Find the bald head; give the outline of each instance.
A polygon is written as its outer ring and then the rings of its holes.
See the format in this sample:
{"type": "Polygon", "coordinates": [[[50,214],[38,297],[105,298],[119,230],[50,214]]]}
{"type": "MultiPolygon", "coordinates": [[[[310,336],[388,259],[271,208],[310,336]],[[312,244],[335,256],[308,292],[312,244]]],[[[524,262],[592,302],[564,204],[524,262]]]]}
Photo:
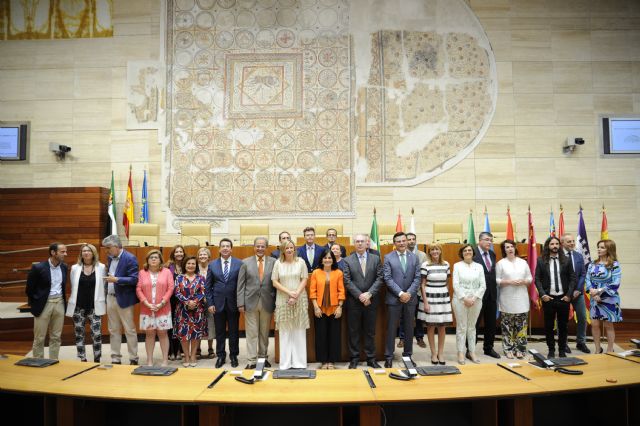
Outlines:
{"type": "Polygon", "coordinates": [[[575,238],[570,234],[564,234],[560,239],[562,245],[565,250],[569,252],[574,250],[575,248],[575,238]]]}

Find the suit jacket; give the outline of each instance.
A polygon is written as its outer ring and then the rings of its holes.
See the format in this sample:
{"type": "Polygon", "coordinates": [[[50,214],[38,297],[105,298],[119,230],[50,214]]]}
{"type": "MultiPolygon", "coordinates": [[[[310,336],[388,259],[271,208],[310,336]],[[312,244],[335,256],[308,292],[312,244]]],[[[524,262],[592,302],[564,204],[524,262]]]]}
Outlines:
{"type": "MultiPolygon", "coordinates": [[[[550,291],[551,282],[550,278],[549,263],[544,261],[543,257],[539,257],[538,260],[535,273],[535,283],[540,297],[545,295],[549,295],[550,291]]],[[[563,295],[568,295],[571,300],[576,284],[576,277],[571,264],[571,260],[567,257],[565,257],[564,262],[560,262],[560,278],[564,292],[563,295]]]]}
{"type": "MultiPolygon", "coordinates": [[[[96,279],[94,298],[94,313],[98,316],[106,315],[106,302],[104,288],[104,278],[106,275],[106,270],[105,265],[99,262],[95,269],[95,281],[96,279]]],[[[83,266],[76,264],[72,266],[70,276],[71,291],[66,310],[66,316],[72,317],[75,311],[79,281],[83,266]]]]}
{"type": "Polygon", "coordinates": [[[324,247],[314,243],[315,248],[314,253],[314,259],[307,259],[307,248],[306,243],[297,249],[297,256],[302,258],[307,266],[308,272],[309,274],[320,265],[321,261],[321,255],[324,250],[324,247]]]}
{"type": "MultiPolygon", "coordinates": [[[[122,308],[131,306],[139,302],[136,293],[136,288],[138,280],[138,272],[139,268],[137,258],[126,250],[122,250],[118,264],[114,276],[118,277],[118,282],[114,284],[115,294],[118,305],[122,308]]],[[[108,274],[112,259],[110,257],[107,264],[106,273],[108,274]]],[[[105,283],[105,295],[108,290],[108,283],[105,283]]]]}
{"type": "MultiPolygon", "coordinates": [[[[47,260],[33,265],[28,275],[27,282],[25,289],[32,315],[36,317],[40,316],[47,302],[51,288],[51,274],[49,261],[47,260]]],[[[63,261],[60,266],[62,275],[62,295],[66,309],[67,266],[63,261]]]]}
{"type": "Polygon", "coordinates": [[[256,256],[246,257],[242,262],[238,277],[237,292],[237,307],[244,306],[245,311],[251,312],[256,309],[259,299],[263,308],[268,312],[273,312],[275,307],[275,299],[276,291],[272,284],[271,277],[275,261],[272,257],[264,255],[263,259],[264,265],[263,277],[262,281],[259,280],[258,263],[256,256]]]}
{"type": "Polygon", "coordinates": [[[410,293],[413,302],[418,301],[416,296],[420,281],[420,266],[416,255],[406,250],[406,272],[403,272],[398,253],[395,250],[386,255],[384,259],[383,272],[385,283],[388,289],[386,293],[385,303],[389,305],[396,305],[401,303],[398,296],[401,291],[410,293]]]}
{"type": "MultiPolygon", "coordinates": [[[[341,258],[345,258],[347,256],[346,252],[346,248],[344,246],[340,245],[341,253],[341,258]]],[[[326,245],[322,246],[323,249],[330,249],[330,245],[328,242],[326,245]]]]}
{"type": "Polygon", "coordinates": [[[275,258],[273,259],[278,260],[280,256],[280,250],[278,249],[276,249],[270,253],[270,257],[275,258]]]}
{"type": "Polygon", "coordinates": [[[585,289],[586,267],[585,269],[584,259],[582,255],[573,249],[570,253],[573,258],[573,262],[574,272],[576,276],[576,286],[574,290],[584,293],[585,289]]]}
{"type": "Polygon", "coordinates": [[[344,263],[344,284],[349,296],[358,300],[360,296],[363,292],[369,292],[372,296],[371,301],[373,303],[383,283],[383,273],[382,264],[379,256],[367,252],[365,272],[363,275],[359,260],[357,253],[354,253],[343,259],[344,263]]]}
{"type": "Polygon", "coordinates": [[[218,258],[209,264],[208,269],[205,286],[205,291],[208,307],[215,306],[216,312],[223,312],[226,306],[233,312],[237,312],[237,289],[239,273],[243,262],[239,258],[230,257],[229,272],[228,278],[225,282],[223,271],[223,263],[222,258],[218,258]]]}
{"type": "Polygon", "coordinates": [[[496,301],[497,299],[496,265],[496,256],[493,251],[489,250],[489,256],[491,260],[491,269],[488,271],[483,257],[480,252],[480,251],[476,246],[476,250],[474,250],[474,254],[473,261],[480,264],[483,268],[484,273],[485,275],[486,291],[483,297],[483,300],[489,300],[496,301]]]}

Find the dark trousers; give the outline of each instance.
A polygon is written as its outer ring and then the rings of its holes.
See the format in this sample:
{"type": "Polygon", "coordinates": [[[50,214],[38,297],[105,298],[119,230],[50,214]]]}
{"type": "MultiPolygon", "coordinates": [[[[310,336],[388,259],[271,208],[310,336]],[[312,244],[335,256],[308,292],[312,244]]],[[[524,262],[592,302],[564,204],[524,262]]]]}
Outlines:
{"type": "Polygon", "coordinates": [[[561,300],[562,296],[550,296],[553,298],[547,302],[542,302],[546,340],[549,351],[555,351],[554,326],[555,321],[557,320],[558,334],[558,347],[563,353],[567,343],[567,326],[570,303],[561,300]]]}
{"type": "MultiPolygon", "coordinates": [[[[415,321],[415,326],[413,332],[415,339],[423,339],[425,334],[424,327],[424,321],[417,318],[418,306],[416,304],[415,321]]],[[[404,326],[403,324],[403,320],[401,317],[398,333],[398,338],[404,340],[405,336],[404,326]]]]}
{"type": "MultiPolygon", "coordinates": [[[[404,328],[407,330],[412,330],[415,323],[415,318],[414,314],[416,308],[417,298],[413,297],[408,303],[399,303],[395,305],[387,305],[388,309],[388,319],[386,340],[385,347],[385,359],[392,359],[394,352],[396,331],[402,317],[404,328]]],[[[411,356],[412,354],[413,336],[405,336],[402,356],[411,356]]]]}
{"type": "Polygon", "coordinates": [[[323,363],[332,363],[339,362],[341,358],[341,318],[336,319],[334,315],[328,316],[323,314],[321,318],[314,317],[315,327],[315,339],[316,361],[323,363]]]}
{"type": "Polygon", "coordinates": [[[169,340],[169,348],[168,355],[176,357],[181,353],[181,345],[180,341],[177,337],[174,337],[173,331],[175,328],[176,316],[177,298],[173,295],[170,300],[172,319],[174,327],[168,330],[167,329],[169,340]]]}
{"type": "Polygon", "coordinates": [[[347,323],[349,335],[348,341],[349,355],[351,359],[359,359],[360,355],[361,340],[361,336],[364,336],[364,349],[367,360],[375,360],[375,333],[377,301],[373,302],[369,306],[365,306],[358,300],[350,296],[346,300],[347,323]]]}
{"type": "Polygon", "coordinates": [[[217,357],[226,357],[225,345],[225,341],[228,335],[229,341],[229,350],[230,356],[238,356],[239,352],[239,311],[235,310],[235,311],[230,310],[228,306],[225,306],[225,308],[222,312],[216,311],[214,317],[216,336],[216,353],[217,357]]]}
{"type": "Polygon", "coordinates": [[[494,344],[496,332],[497,302],[488,297],[483,299],[483,305],[477,322],[476,329],[479,329],[479,323],[482,318],[484,324],[484,332],[483,351],[486,352],[492,350],[494,344]]]}

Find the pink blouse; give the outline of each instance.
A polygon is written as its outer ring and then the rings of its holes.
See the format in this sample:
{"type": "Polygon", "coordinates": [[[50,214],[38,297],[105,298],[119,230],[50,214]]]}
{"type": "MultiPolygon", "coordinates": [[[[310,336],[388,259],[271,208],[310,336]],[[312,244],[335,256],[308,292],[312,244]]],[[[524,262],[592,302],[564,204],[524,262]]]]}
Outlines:
{"type": "MultiPolygon", "coordinates": [[[[162,300],[166,304],[155,313],[158,316],[170,314],[171,310],[170,299],[174,291],[174,280],[172,272],[167,268],[163,267],[158,273],[156,288],[156,297],[155,304],[160,304],[162,300]]],[[[152,303],[152,283],[150,271],[140,269],[138,277],[138,282],[136,288],[136,292],[138,299],[142,302],[152,303]]],[[[152,313],[144,303],[140,303],[140,315],[151,315],[152,313]]]]}

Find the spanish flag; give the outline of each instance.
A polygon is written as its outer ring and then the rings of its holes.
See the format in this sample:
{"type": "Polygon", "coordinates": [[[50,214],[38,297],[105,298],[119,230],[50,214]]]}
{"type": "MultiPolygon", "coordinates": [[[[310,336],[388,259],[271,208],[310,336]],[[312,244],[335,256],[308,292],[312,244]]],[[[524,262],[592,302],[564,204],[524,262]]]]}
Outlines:
{"type": "Polygon", "coordinates": [[[129,225],[134,222],[134,203],[133,199],[132,178],[132,168],[130,165],[130,171],[128,183],[127,192],[125,203],[123,211],[123,217],[122,222],[124,226],[126,236],[129,237],[129,225]]]}

